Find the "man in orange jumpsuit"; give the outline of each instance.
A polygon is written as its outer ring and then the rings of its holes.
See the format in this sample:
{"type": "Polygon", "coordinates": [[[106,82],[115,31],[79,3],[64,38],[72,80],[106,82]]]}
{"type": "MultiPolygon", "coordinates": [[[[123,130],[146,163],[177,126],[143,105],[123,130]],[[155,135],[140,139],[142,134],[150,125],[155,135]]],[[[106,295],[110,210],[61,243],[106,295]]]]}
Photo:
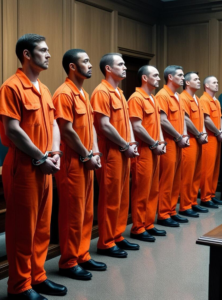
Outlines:
{"type": "Polygon", "coordinates": [[[38,293],[53,295],[64,295],[68,292],[65,287],[54,283],[47,279],[44,264],[46,258],[49,243],[52,202],[52,175],[60,169],[60,138],[58,126],[54,118],[54,108],[50,93],[46,86],[41,83],[38,78],[40,72],[47,69],[50,56],[48,48],[44,37],[33,34],[27,34],[18,39],[16,46],[16,53],[22,65],[20,69],[1,86],[0,93],[0,126],[2,143],[9,148],[8,152],[4,161],[2,174],[7,213],[6,214],[6,240],[7,256],[9,264],[8,299],[25,299],[36,300],[47,299],[38,293]]]}
{"type": "Polygon", "coordinates": [[[152,235],[161,236],[166,235],[166,231],[155,228],[154,223],[157,209],[159,186],[159,155],[165,154],[165,144],[160,142],[160,111],[159,106],[154,96],[151,94],[153,90],[159,86],[160,79],[158,70],[152,66],[145,65],[138,70],[138,77],[141,87],[136,89],[129,99],[128,103],[129,107],[129,114],[133,129],[136,139],[139,143],[138,151],[141,156],[132,159],[131,169],[132,175],[131,202],[131,211],[133,223],[131,230],[131,237],[136,239],[150,242],[154,242],[156,238],[152,235]]]}
{"type": "Polygon", "coordinates": [[[212,76],[207,76],[209,77],[205,78],[203,83],[204,87],[204,93],[200,99],[201,104],[203,107],[205,127],[208,134],[208,143],[205,145],[203,145],[201,185],[200,184],[201,192],[201,205],[208,208],[218,208],[218,205],[222,205],[222,201],[217,199],[215,195],[216,190],[218,181],[220,164],[220,150],[222,138],[221,127],[221,109],[219,101],[216,99],[215,95],[218,90],[218,81],[216,77],[212,76]]]}
{"type": "Polygon", "coordinates": [[[130,164],[130,157],[134,157],[138,155],[137,146],[135,142],[131,124],[129,120],[128,106],[122,91],[118,87],[119,83],[126,77],[126,67],[121,54],[115,53],[110,53],[103,56],[100,62],[100,68],[105,77],[101,84],[97,86],[92,95],[91,102],[95,115],[95,125],[98,136],[98,142],[100,150],[103,154],[102,159],[102,168],[96,171],[100,190],[99,192],[98,215],[99,236],[97,252],[103,255],[122,258],[127,257],[127,252],[123,250],[139,250],[139,245],[130,243],[122,236],[127,224],[129,201],[129,186],[130,164]]]}
{"type": "Polygon", "coordinates": [[[164,70],[164,77],[166,84],[158,93],[156,97],[160,106],[161,114],[161,124],[163,131],[164,138],[167,143],[167,150],[166,154],[160,157],[160,178],[159,195],[158,218],[157,223],[164,226],[173,227],[179,227],[179,223],[188,223],[187,219],[179,216],[176,211],[176,207],[178,200],[180,190],[181,170],[182,148],[189,146],[189,141],[188,137],[183,135],[186,131],[186,127],[184,123],[184,116],[185,112],[178,93],[176,92],[178,88],[182,86],[184,77],[183,69],[179,66],[171,65],[164,70]]]}
{"type": "Polygon", "coordinates": [[[198,74],[194,72],[190,72],[184,75],[184,91],[181,93],[180,98],[182,100],[185,110],[185,119],[188,131],[190,135],[190,147],[182,149],[182,172],[181,179],[180,202],[180,209],[179,214],[190,217],[199,217],[198,212],[207,214],[208,210],[198,205],[197,201],[197,197],[200,185],[201,175],[202,144],[207,143],[207,135],[205,131],[204,124],[204,120],[203,109],[199,99],[195,94],[196,91],[200,89],[200,80],[198,74]]]}
{"type": "Polygon", "coordinates": [[[56,180],[59,196],[59,237],[61,256],[59,263],[59,270],[60,274],[74,279],[87,280],[91,279],[92,274],[86,270],[94,270],[101,271],[106,270],[106,264],[94,261],[90,256],[89,251],[93,220],[93,179],[94,175],[93,170],[101,167],[100,162],[100,154],[98,148],[96,135],[93,123],[93,111],[89,101],[89,97],[82,87],[85,79],[90,78],[92,73],[92,65],[90,64],[89,57],[85,51],[81,49],[71,49],[64,54],[63,59],[63,67],[68,76],[63,84],[58,88],[53,97],[54,106],[56,107],[55,117],[58,121],[61,134],[62,144],[61,148],[64,154],[62,158],[60,172],[56,174],[56,180]]]}

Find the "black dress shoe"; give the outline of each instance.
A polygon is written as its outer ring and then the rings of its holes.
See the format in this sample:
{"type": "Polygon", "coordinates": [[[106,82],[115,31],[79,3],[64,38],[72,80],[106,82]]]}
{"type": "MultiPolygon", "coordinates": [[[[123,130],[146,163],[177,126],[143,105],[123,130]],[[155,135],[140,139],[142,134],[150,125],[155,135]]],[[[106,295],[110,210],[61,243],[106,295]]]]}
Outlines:
{"type": "Polygon", "coordinates": [[[64,286],[53,282],[48,279],[47,279],[40,284],[32,285],[33,290],[34,290],[38,293],[49,295],[62,296],[67,294],[67,288],[64,286]]]}
{"type": "Polygon", "coordinates": [[[184,211],[179,211],[179,214],[189,217],[198,218],[199,216],[199,214],[195,212],[191,209],[188,209],[184,211]]]}
{"type": "Polygon", "coordinates": [[[203,213],[207,213],[210,211],[208,209],[204,208],[200,207],[202,206],[197,205],[193,205],[192,208],[195,212],[203,213]]]}
{"type": "Polygon", "coordinates": [[[155,242],[155,237],[151,236],[147,231],[142,232],[144,233],[136,234],[130,233],[130,237],[134,239],[135,239],[148,242],[155,242]]]}
{"type": "Polygon", "coordinates": [[[116,244],[120,249],[129,250],[139,250],[140,248],[141,247],[137,244],[133,243],[131,243],[125,239],[119,242],[116,242],[116,244]]]}
{"type": "Polygon", "coordinates": [[[222,201],[218,199],[215,197],[211,198],[211,199],[213,203],[218,205],[222,205],[222,201]]]}
{"type": "Polygon", "coordinates": [[[171,218],[175,221],[179,223],[188,223],[189,222],[188,219],[181,217],[177,214],[178,215],[171,216],[171,218]]]}
{"type": "Polygon", "coordinates": [[[83,269],[93,271],[105,271],[107,269],[107,265],[105,263],[94,261],[96,260],[91,259],[83,263],[79,263],[79,267],[80,265],[83,269]]]}
{"type": "Polygon", "coordinates": [[[216,208],[214,209],[218,208],[218,205],[215,204],[211,201],[206,201],[208,202],[201,201],[200,205],[208,208],[216,208]]]}
{"type": "Polygon", "coordinates": [[[73,279],[82,280],[90,280],[92,278],[92,274],[89,272],[83,269],[81,266],[78,265],[71,268],[64,269],[60,268],[59,270],[59,274],[63,276],[68,277],[73,279]]]}
{"type": "Polygon", "coordinates": [[[170,218],[168,218],[166,219],[161,220],[159,219],[157,220],[157,224],[164,226],[171,227],[179,227],[180,225],[179,223],[170,218]]]}
{"type": "Polygon", "coordinates": [[[35,291],[32,289],[28,289],[30,290],[27,290],[21,293],[17,294],[12,294],[8,293],[8,299],[12,299],[25,300],[46,300],[48,299],[39,294],[35,291]]]}
{"type": "Polygon", "coordinates": [[[103,255],[112,257],[121,258],[126,258],[128,254],[127,252],[121,249],[116,245],[112,247],[107,249],[101,249],[97,248],[97,253],[103,255]]]}
{"type": "Polygon", "coordinates": [[[158,229],[154,227],[151,229],[147,230],[147,231],[150,235],[157,236],[166,236],[166,234],[167,234],[165,230],[158,230],[158,229]]]}

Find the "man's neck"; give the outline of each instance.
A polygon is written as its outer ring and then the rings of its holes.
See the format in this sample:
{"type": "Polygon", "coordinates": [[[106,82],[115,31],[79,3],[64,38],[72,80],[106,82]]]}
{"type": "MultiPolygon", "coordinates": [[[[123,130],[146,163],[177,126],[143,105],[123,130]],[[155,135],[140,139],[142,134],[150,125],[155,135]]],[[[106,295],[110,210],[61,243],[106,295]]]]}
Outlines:
{"type": "Polygon", "coordinates": [[[207,92],[213,99],[215,96],[216,92],[213,92],[209,90],[206,90],[206,94],[207,92]]]}
{"type": "Polygon", "coordinates": [[[187,88],[185,89],[187,93],[193,97],[195,94],[195,92],[198,90],[189,89],[191,88],[187,88]]]}
{"type": "Polygon", "coordinates": [[[106,78],[105,78],[108,83],[109,81],[109,85],[110,83],[111,85],[114,89],[118,88],[120,81],[118,81],[114,80],[111,76],[106,76],[106,78]]]}
{"type": "Polygon", "coordinates": [[[39,76],[40,72],[34,70],[28,65],[23,65],[22,68],[23,73],[28,77],[31,82],[36,82],[39,76]]]}
{"type": "Polygon", "coordinates": [[[75,85],[78,89],[79,91],[81,90],[83,85],[84,79],[77,77],[72,74],[69,74],[68,77],[75,85]]]}
{"type": "Polygon", "coordinates": [[[143,83],[141,87],[146,93],[147,94],[150,96],[151,96],[152,92],[154,89],[154,87],[148,87],[148,86],[144,84],[143,86],[143,83]]]}
{"type": "Polygon", "coordinates": [[[166,84],[174,94],[176,93],[179,87],[174,85],[172,82],[169,82],[166,84]]]}

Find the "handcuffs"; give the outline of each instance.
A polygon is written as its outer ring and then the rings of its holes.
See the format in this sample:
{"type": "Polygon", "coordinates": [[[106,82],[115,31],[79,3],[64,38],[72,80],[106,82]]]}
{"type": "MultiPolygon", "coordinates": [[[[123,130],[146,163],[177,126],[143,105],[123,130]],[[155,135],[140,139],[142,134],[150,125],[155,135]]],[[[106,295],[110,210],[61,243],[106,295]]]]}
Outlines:
{"type": "Polygon", "coordinates": [[[168,142],[162,141],[158,141],[157,139],[157,142],[156,140],[154,144],[149,146],[149,149],[152,150],[156,149],[159,145],[164,144],[166,147],[167,143],[168,142]]]}
{"type": "Polygon", "coordinates": [[[139,143],[135,141],[136,142],[131,142],[127,143],[125,147],[119,147],[119,151],[122,152],[123,152],[129,149],[130,146],[134,145],[138,146],[139,144],[139,143]]]}
{"type": "Polygon", "coordinates": [[[35,166],[39,166],[45,162],[48,157],[52,157],[57,154],[61,157],[62,157],[63,153],[63,152],[59,150],[57,151],[46,151],[44,155],[40,160],[32,159],[32,164],[35,166]]]}
{"type": "Polygon", "coordinates": [[[102,153],[100,152],[93,153],[93,152],[94,151],[90,150],[88,155],[84,157],[81,156],[79,157],[80,161],[84,163],[90,160],[92,157],[97,155],[101,157],[102,155],[102,153]]]}
{"type": "Polygon", "coordinates": [[[190,136],[188,135],[181,135],[177,138],[172,139],[176,142],[176,143],[180,141],[184,138],[186,137],[190,138],[190,136]]]}
{"type": "Polygon", "coordinates": [[[218,134],[217,132],[215,135],[215,137],[218,137],[221,133],[222,131],[220,129],[218,134]]]}

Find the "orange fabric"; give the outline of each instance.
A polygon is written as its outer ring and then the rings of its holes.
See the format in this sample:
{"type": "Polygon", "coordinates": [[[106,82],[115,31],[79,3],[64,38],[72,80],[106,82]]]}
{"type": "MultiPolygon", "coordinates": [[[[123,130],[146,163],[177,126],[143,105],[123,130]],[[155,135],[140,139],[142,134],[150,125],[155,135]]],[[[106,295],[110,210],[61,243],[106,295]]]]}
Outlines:
{"type": "MultiPolygon", "coordinates": [[[[61,255],[59,263],[59,268],[70,268],[80,263],[87,261],[91,259],[89,252],[93,219],[93,171],[87,170],[79,159],[79,154],[75,152],[62,140],[61,150],[64,154],[61,160],[61,166],[60,171],[55,175],[57,184],[60,203],[59,204],[59,236],[61,255]]],[[[88,94],[84,91],[85,99],[71,80],[67,78],[63,84],[58,88],[53,97],[53,101],[56,109],[55,118],[57,119],[61,118],[73,123],[73,128],[78,135],[82,143],[88,150],[92,150],[93,140],[93,111],[89,101],[88,94]]]]}
{"type": "MultiPolygon", "coordinates": [[[[208,143],[202,146],[202,152],[203,150],[202,159],[202,163],[201,182],[200,186],[201,190],[201,201],[210,201],[212,197],[215,197],[216,188],[217,188],[219,174],[220,164],[220,151],[221,143],[217,141],[217,139],[213,133],[206,128],[208,135],[208,143]]],[[[214,100],[208,93],[204,92],[200,99],[200,101],[203,107],[204,114],[209,115],[215,126],[220,130],[221,124],[220,126],[221,118],[221,109],[220,104],[218,100],[214,100]]]]}
{"type": "MultiPolygon", "coordinates": [[[[44,264],[46,257],[49,243],[52,200],[52,179],[51,175],[43,175],[39,168],[32,165],[30,157],[15,147],[13,143],[6,137],[2,122],[0,122],[1,126],[1,138],[4,145],[9,146],[9,150],[4,161],[2,174],[7,213],[6,214],[6,241],[7,255],[9,263],[9,269],[8,292],[14,294],[20,293],[31,288],[31,284],[36,284],[40,283],[46,279],[44,264]]],[[[54,116],[54,107],[52,102],[50,93],[46,87],[39,81],[41,95],[35,88],[29,80],[21,70],[17,70],[16,74],[9,78],[2,86],[0,92],[0,116],[7,116],[19,120],[21,128],[26,132],[34,144],[44,153],[45,151],[52,150],[52,132],[54,116]]]]}
{"type": "MultiPolygon", "coordinates": [[[[178,147],[174,141],[172,136],[167,133],[163,130],[164,139],[167,143],[167,149],[166,153],[160,157],[160,173],[159,196],[158,215],[158,219],[166,219],[173,215],[177,214],[175,209],[177,203],[180,190],[181,169],[182,149],[178,147]]],[[[183,134],[184,124],[184,117],[185,111],[179,95],[179,102],[173,93],[168,86],[164,85],[164,88],[157,93],[156,98],[160,106],[160,110],[166,113],[168,119],[174,128],[181,134],[183,134]]]]}
{"type": "MultiPolygon", "coordinates": [[[[157,209],[159,186],[159,157],[150,150],[148,144],[136,137],[136,139],[139,143],[138,151],[140,156],[131,160],[132,185],[131,190],[131,211],[133,223],[131,230],[132,233],[137,234],[144,232],[146,230],[153,228],[157,209]]],[[[130,119],[132,117],[136,117],[142,120],[142,125],[154,140],[159,140],[160,136],[160,120],[159,105],[152,94],[155,104],[155,106],[152,101],[142,88],[136,88],[136,92],[131,95],[128,102],[130,119]]]]}
{"type": "MultiPolygon", "coordinates": [[[[102,168],[97,170],[96,173],[100,189],[99,193],[98,214],[99,238],[97,247],[101,249],[105,249],[113,247],[116,242],[123,240],[122,234],[125,230],[128,216],[129,198],[129,183],[130,161],[124,154],[119,151],[119,147],[104,136],[100,129],[100,126],[95,117],[95,125],[98,136],[98,140],[99,148],[103,155],[101,158],[102,168]]],[[[130,132],[129,121],[128,106],[122,91],[119,88],[120,96],[115,90],[106,80],[102,80],[102,83],[97,86],[92,95],[91,100],[91,104],[94,110],[94,113],[100,113],[110,117],[110,122],[124,139],[129,142],[130,140],[130,132]]]]}
{"type": "MultiPolygon", "coordinates": [[[[182,170],[181,181],[180,204],[180,212],[192,208],[192,205],[197,205],[197,197],[200,185],[201,175],[201,166],[202,150],[202,146],[198,142],[194,135],[189,132],[190,138],[190,147],[182,149],[182,170]]],[[[180,97],[183,102],[184,107],[186,112],[197,129],[198,131],[203,132],[203,124],[204,120],[203,109],[199,99],[196,95],[198,106],[193,97],[185,90],[181,93],[180,97]]]]}

